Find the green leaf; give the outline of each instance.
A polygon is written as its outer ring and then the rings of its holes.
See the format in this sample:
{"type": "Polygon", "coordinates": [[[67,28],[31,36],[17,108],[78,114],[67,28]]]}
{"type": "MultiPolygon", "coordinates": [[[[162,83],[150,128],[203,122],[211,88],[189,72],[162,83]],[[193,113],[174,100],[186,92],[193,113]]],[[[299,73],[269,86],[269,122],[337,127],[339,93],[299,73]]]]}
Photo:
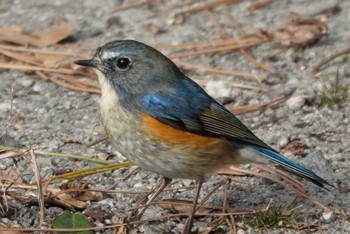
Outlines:
{"type": "MultiPolygon", "coordinates": [[[[74,214],[70,212],[66,212],[61,215],[57,217],[53,220],[53,225],[52,223],[53,228],[58,229],[65,229],[69,228],[73,229],[78,228],[88,228],[92,227],[92,226],[84,216],[80,214],[74,214]]],[[[93,234],[93,233],[92,229],[88,231],[83,231],[71,232],[73,231],[67,232],[60,232],[58,233],[71,234],[93,234]]]]}

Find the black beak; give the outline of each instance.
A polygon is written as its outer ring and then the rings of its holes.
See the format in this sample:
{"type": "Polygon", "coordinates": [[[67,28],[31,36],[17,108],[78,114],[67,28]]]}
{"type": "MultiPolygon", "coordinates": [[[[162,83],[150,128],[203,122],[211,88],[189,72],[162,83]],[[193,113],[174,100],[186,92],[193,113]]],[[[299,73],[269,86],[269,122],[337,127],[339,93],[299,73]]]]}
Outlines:
{"type": "Polygon", "coordinates": [[[86,67],[90,67],[97,68],[98,64],[97,65],[96,60],[92,59],[87,59],[89,60],[78,60],[74,61],[75,64],[80,65],[86,67]]]}

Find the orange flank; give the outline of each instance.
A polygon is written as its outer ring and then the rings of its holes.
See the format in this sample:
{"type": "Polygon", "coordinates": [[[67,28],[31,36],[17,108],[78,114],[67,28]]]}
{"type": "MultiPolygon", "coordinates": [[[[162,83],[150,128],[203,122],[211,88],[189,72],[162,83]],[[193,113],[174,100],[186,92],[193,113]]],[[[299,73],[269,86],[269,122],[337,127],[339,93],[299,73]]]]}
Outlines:
{"type": "Polygon", "coordinates": [[[177,129],[161,122],[151,116],[147,114],[143,114],[143,121],[142,128],[147,132],[154,138],[165,143],[171,143],[195,146],[200,148],[204,148],[216,143],[222,142],[222,139],[213,137],[208,137],[189,132],[182,130],[177,129]]]}

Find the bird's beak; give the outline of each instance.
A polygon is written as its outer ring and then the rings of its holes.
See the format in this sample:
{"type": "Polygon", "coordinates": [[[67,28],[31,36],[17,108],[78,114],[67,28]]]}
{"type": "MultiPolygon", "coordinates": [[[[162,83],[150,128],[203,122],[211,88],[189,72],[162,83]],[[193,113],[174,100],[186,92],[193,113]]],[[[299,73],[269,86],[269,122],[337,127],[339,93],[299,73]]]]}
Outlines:
{"type": "Polygon", "coordinates": [[[87,60],[78,60],[74,61],[75,64],[80,65],[86,67],[98,68],[98,62],[94,59],[89,59],[87,60]]]}

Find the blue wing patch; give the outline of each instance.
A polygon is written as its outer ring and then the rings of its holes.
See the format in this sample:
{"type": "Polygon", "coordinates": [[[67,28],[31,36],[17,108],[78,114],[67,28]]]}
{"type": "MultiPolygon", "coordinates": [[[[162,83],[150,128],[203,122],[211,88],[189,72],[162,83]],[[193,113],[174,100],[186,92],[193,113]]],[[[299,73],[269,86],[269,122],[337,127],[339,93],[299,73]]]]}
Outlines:
{"type": "Polygon", "coordinates": [[[190,80],[184,80],[176,87],[149,93],[144,96],[141,101],[141,105],[144,110],[153,117],[161,121],[179,129],[184,129],[195,132],[203,131],[203,126],[199,118],[201,113],[209,109],[212,102],[213,102],[212,98],[207,95],[202,88],[190,80]]]}
{"type": "Polygon", "coordinates": [[[223,137],[233,141],[249,143],[267,148],[272,149],[257,137],[236,117],[224,107],[218,103],[212,98],[198,85],[190,79],[183,79],[177,86],[168,88],[158,91],[149,93],[144,96],[141,103],[143,110],[158,120],[177,128],[186,130],[195,133],[207,136],[223,137]]]}

